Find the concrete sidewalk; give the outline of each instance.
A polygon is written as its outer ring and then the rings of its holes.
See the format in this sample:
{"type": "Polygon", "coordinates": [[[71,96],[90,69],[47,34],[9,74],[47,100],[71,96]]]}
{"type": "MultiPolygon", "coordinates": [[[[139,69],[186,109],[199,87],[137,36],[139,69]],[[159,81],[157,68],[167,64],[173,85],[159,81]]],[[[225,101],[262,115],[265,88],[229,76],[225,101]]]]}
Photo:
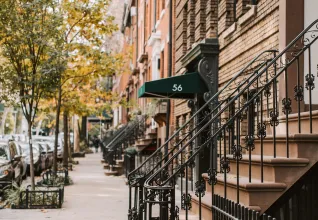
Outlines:
{"type": "Polygon", "coordinates": [[[101,162],[101,153],[97,154],[89,154],[84,158],[78,159],[80,164],[75,167],[76,170],[70,172],[71,177],[74,181],[74,185],[65,187],[65,201],[62,209],[52,210],[12,210],[10,209],[0,210],[0,219],[11,220],[11,219],[20,220],[40,220],[44,219],[61,220],[84,220],[88,219],[95,220],[127,220],[128,202],[128,187],[126,186],[122,177],[108,177],[104,175],[104,171],[101,162]]]}

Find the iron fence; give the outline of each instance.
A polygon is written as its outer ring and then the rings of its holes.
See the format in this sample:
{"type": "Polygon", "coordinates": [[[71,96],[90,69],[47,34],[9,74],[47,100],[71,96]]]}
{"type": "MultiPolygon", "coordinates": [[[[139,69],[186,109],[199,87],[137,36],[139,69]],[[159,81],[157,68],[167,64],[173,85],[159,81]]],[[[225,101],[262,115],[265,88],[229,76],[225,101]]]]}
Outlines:
{"type": "Polygon", "coordinates": [[[68,170],[66,169],[59,170],[54,173],[54,171],[50,169],[42,173],[42,180],[37,183],[37,185],[41,186],[42,185],[49,186],[53,186],[57,184],[61,184],[68,185],[70,184],[70,180],[68,170]]]}
{"type": "Polygon", "coordinates": [[[264,214],[262,215],[258,212],[254,210],[248,208],[242,205],[228,199],[226,199],[218,195],[214,194],[213,197],[214,204],[212,206],[213,220],[276,220],[276,218],[274,218],[268,215],[264,214]]]}
{"type": "Polygon", "coordinates": [[[12,208],[17,209],[53,209],[62,208],[62,205],[64,201],[64,186],[62,185],[63,186],[54,187],[50,186],[42,187],[37,186],[35,190],[31,190],[30,187],[32,186],[28,186],[26,190],[21,192],[20,193],[19,204],[15,205],[12,205],[12,208]]]}

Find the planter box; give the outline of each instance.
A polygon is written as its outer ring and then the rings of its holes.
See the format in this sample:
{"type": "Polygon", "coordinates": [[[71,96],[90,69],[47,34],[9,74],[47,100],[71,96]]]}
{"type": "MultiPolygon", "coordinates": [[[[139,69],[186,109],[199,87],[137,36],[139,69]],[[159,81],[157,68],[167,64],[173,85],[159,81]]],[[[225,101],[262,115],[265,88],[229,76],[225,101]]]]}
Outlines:
{"type": "Polygon", "coordinates": [[[85,152],[78,152],[76,153],[72,153],[72,158],[75,158],[78,157],[76,158],[81,157],[85,157],[85,152]]]}
{"type": "Polygon", "coordinates": [[[20,196],[19,205],[14,205],[10,206],[14,209],[56,209],[61,208],[64,201],[64,187],[63,185],[58,187],[51,186],[43,187],[45,186],[36,187],[35,191],[30,190],[31,186],[28,186],[26,190],[20,193],[20,196]]]}
{"type": "MultiPolygon", "coordinates": [[[[38,182],[37,183],[38,186],[54,186],[54,178],[53,171],[51,170],[46,170],[42,175],[42,180],[38,182]]],[[[64,169],[65,170],[58,170],[56,173],[56,178],[60,178],[64,179],[63,185],[69,185],[68,170],[64,169]]]]}

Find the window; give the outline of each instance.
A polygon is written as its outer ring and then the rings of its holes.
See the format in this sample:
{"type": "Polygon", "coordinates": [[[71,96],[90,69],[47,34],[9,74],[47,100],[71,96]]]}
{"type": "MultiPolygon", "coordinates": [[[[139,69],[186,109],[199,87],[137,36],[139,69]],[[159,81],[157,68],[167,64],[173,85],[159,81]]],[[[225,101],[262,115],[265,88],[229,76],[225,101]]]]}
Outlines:
{"type": "Polygon", "coordinates": [[[159,19],[161,10],[160,9],[160,0],[157,0],[156,3],[156,21],[155,24],[159,19]]]}
{"type": "Polygon", "coordinates": [[[144,36],[146,40],[149,36],[148,23],[151,23],[147,20],[149,20],[148,17],[149,19],[148,15],[149,9],[148,3],[146,6],[146,10],[144,20],[144,26],[145,32],[144,30],[145,34],[145,36],[144,36]]]}
{"type": "Polygon", "coordinates": [[[161,10],[164,10],[165,8],[165,0],[161,0],[162,4],[161,10]]]}
{"type": "Polygon", "coordinates": [[[1,146],[0,149],[0,158],[5,160],[9,160],[8,155],[5,149],[5,146],[1,146]]]}
{"type": "Polygon", "coordinates": [[[257,5],[257,0],[235,0],[235,21],[236,21],[248,11],[249,11],[250,7],[250,5],[257,5]]]}

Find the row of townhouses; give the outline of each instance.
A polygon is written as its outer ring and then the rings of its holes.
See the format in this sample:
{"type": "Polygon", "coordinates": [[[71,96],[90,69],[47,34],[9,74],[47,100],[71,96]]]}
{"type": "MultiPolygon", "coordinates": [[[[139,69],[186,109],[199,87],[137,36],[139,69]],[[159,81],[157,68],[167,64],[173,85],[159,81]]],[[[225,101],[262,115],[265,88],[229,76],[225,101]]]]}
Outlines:
{"type": "Polygon", "coordinates": [[[123,54],[129,55],[123,73],[117,73],[113,78],[113,92],[119,93],[121,100],[113,109],[113,131],[105,139],[106,148],[104,154],[106,175],[126,175],[129,189],[129,202],[128,219],[283,219],[318,219],[317,207],[318,137],[318,110],[317,71],[318,61],[318,16],[317,12],[318,2],[313,0],[126,0],[121,29],[124,36],[123,54]]]}

